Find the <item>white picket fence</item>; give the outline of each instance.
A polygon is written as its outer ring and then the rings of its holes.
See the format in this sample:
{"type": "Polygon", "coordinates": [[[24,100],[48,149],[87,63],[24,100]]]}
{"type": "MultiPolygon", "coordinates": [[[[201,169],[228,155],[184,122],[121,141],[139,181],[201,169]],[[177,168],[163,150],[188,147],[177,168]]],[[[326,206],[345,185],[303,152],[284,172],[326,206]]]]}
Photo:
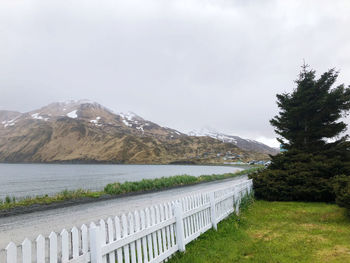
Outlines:
{"type": "Polygon", "coordinates": [[[217,229],[217,223],[233,212],[239,213],[240,199],[245,195],[250,193],[252,188],[252,180],[247,180],[212,192],[189,196],[173,202],[157,205],[119,217],[109,218],[106,221],[102,219],[96,224],[92,222],[89,226],[82,225],[80,229],[74,227],[68,232],[65,228],[58,234],[53,232],[46,238],[40,234],[34,242],[26,239],[18,246],[12,242],[3,250],[4,258],[1,263],[15,263],[19,262],[28,263],[36,262],[41,263],[47,262],[54,263],[84,263],[88,262],[97,263],[130,263],[153,263],[165,261],[178,251],[185,251],[185,245],[198,237],[203,233],[211,228],[217,229]]]}

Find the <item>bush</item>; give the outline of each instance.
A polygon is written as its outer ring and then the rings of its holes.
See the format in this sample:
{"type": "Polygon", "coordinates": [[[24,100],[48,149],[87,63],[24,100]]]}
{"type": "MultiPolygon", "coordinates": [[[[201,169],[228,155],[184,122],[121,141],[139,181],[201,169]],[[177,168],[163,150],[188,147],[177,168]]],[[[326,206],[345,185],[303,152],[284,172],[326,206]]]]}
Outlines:
{"type": "Polygon", "coordinates": [[[339,174],[346,173],[349,169],[349,165],[338,157],[323,155],[319,154],[317,155],[309,153],[293,152],[289,152],[273,157],[272,163],[269,168],[258,173],[250,176],[253,180],[254,189],[256,198],[272,201],[324,201],[329,202],[335,200],[335,196],[332,178],[339,174]]]}
{"type": "Polygon", "coordinates": [[[336,203],[340,206],[347,208],[350,214],[350,176],[342,175],[338,175],[340,176],[336,176],[333,180],[333,187],[336,197],[336,203]]]}
{"type": "Polygon", "coordinates": [[[6,204],[10,204],[11,203],[11,199],[10,196],[6,196],[5,198],[5,202],[6,204]]]}

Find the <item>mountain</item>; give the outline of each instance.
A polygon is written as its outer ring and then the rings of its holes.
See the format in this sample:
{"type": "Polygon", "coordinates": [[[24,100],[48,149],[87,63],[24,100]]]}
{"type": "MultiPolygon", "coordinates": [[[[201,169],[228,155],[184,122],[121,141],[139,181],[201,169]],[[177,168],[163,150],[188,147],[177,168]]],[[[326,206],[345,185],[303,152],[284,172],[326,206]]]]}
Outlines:
{"type": "MultiPolygon", "coordinates": [[[[20,112],[12,111],[8,111],[2,110],[4,111],[0,111],[0,123],[5,127],[14,125],[13,122],[17,117],[21,115],[21,113],[20,112]]],[[[1,128],[1,124],[0,126],[1,128]]]]}
{"type": "Polygon", "coordinates": [[[107,163],[221,163],[225,160],[222,156],[230,156],[245,161],[253,159],[269,159],[266,154],[259,153],[240,149],[236,144],[219,140],[209,137],[203,137],[189,136],[176,130],[158,125],[133,113],[116,113],[97,103],[88,101],[71,101],[67,102],[53,103],[36,110],[25,113],[6,111],[0,111],[0,162],[57,162],[90,163],[96,162],[107,163]]]}
{"type": "Polygon", "coordinates": [[[229,135],[218,132],[212,129],[206,128],[204,128],[200,130],[195,130],[188,133],[189,136],[200,136],[198,137],[206,136],[219,140],[226,143],[231,143],[235,144],[238,148],[249,151],[257,152],[261,153],[274,155],[278,153],[279,151],[278,149],[270,147],[260,142],[253,140],[248,139],[244,139],[238,136],[229,135]]]}

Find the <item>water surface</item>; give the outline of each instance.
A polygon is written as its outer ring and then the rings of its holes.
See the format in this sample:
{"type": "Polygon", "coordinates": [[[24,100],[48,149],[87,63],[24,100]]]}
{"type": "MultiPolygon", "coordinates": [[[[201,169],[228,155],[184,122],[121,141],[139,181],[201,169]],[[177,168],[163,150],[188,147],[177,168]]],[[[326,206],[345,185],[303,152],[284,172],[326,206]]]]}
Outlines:
{"type": "Polygon", "coordinates": [[[82,188],[83,189],[98,190],[102,189],[106,184],[114,182],[137,181],[144,179],[157,178],[165,176],[167,177],[176,175],[187,174],[195,176],[228,173],[232,173],[242,169],[240,168],[227,166],[181,165],[128,165],[76,164],[0,164],[0,198],[3,199],[6,195],[22,198],[27,196],[31,196],[47,194],[51,195],[66,189],[71,190],[82,188]]]}

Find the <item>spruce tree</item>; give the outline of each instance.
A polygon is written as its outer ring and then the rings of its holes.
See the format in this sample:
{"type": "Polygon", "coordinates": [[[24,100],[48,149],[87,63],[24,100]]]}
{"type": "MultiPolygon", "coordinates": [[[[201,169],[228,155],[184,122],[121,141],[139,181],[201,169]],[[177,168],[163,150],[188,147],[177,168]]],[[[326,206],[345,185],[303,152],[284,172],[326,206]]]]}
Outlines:
{"type": "MultiPolygon", "coordinates": [[[[288,150],[294,149],[309,152],[319,151],[325,148],[328,139],[334,138],[338,135],[346,130],[346,124],[342,121],[338,120],[343,116],[345,116],[350,108],[350,88],[344,88],[343,84],[331,89],[336,81],[339,73],[332,69],[326,72],[317,80],[314,70],[309,70],[307,65],[303,65],[299,78],[295,81],[298,87],[290,94],[286,93],[277,95],[277,103],[280,110],[279,115],[275,116],[270,122],[275,128],[275,132],[282,137],[278,139],[285,147],[288,150]]],[[[337,144],[347,139],[343,137],[337,140],[332,144],[337,144]]]]}
{"type": "Polygon", "coordinates": [[[291,200],[314,201],[334,201],[335,197],[333,186],[333,177],[344,174],[350,176],[350,143],[347,136],[340,136],[346,129],[346,125],[340,118],[347,116],[350,109],[350,87],[346,88],[342,85],[334,86],[339,73],[333,69],[326,72],[316,79],[315,70],[311,70],[304,64],[296,82],[296,89],[291,93],[277,94],[277,103],[280,110],[278,115],[269,122],[275,127],[275,131],[279,136],[278,140],[287,151],[271,157],[272,161],[271,165],[261,173],[251,176],[254,180],[255,197],[270,200],[291,200]]]}

